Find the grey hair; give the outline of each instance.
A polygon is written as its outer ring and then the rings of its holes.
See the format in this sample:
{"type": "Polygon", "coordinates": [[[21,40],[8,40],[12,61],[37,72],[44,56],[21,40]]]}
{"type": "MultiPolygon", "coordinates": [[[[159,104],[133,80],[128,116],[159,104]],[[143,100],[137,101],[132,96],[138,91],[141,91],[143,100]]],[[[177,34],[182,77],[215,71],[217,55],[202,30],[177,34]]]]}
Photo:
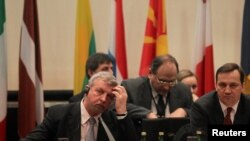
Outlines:
{"type": "Polygon", "coordinates": [[[102,72],[99,72],[93,75],[90,79],[88,85],[89,87],[93,86],[95,80],[99,79],[105,81],[107,83],[109,84],[107,85],[113,86],[117,86],[118,84],[117,80],[116,79],[113,75],[112,73],[104,71],[100,71],[102,72]]]}

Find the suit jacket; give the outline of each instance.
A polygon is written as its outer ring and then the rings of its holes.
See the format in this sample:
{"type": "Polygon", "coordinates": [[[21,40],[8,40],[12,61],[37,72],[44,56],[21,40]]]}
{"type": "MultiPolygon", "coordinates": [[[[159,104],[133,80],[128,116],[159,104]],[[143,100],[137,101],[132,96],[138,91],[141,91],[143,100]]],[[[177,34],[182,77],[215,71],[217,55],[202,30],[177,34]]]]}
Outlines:
{"type": "Polygon", "coordinates": [[[78,94],[71,97],[70,96],[69,103],[75,102],[77,102],[81,101],[84,96],[86,92],[84,89],[82,92],[78,94]]]}
{"type": "MultiPolygon", "coordinates": [[[[127,107],[128,115],[134,120],[143,119],[141,118],[146,118],[146,115],[152,111],[150,110],[149,110],[146,108],[139,106],[129,103],[128,102],[127,107]]],[[[74,96],[73,96],[69,99],[69,103],[76,102],[77,102],[81,101],[84,96],[86,92],[86,90],[83,90],[82,92],[74,96]]],[[[114,110],[114,107],[110,108],[113,110],[114,110]]]]}
{"type": "MultiPolygon", "coordinates": [[[[80,141],[81,132],[80,134],[81,126],[81,121],[80,102],[75,102],[77,103],[73,103],[65,105],[57,105],[50,108],[43,122],[36,128],[25,138],[20,141],[34,141],[32,140],[41,141],[57,141],[58,138],[67,138],[71,141],[80,141]]],[[[112,111],[107,111],[102,114],[102,118],[108,127],[116,141],[133,141],[137,140],[137,138],[132,120],[127,115],[124,119],[118,120],[114,112],[112,111]]],[[[109,140],[104,128],[100,122],[99,124],[97,136],[97,141],[109,141],[109,140]]]]}
{"type": "MultiPolygon", "coordinates": [[[[144,107],[151,110],[152,96],[152,94],[150,82],[148,78],[146,77],[139,77],[137,78],[124,80],[122,83],[126,90],[128,95],[128,102],[140,106],[144,107]]],[[[192,95],[190,90],[187,86],[182,83],[178,83],[173,87],[171,88],[169,94],[168,99],[167,99],[170,111],[171,112],[175,111],[178,108],[184,108],[187,113],[189,114],[192,102],[192,95]]]]}
{"type": "MultiPolygon", "coordinates": [[[[191,109],[191,113],[190,120],[193,130],[203,130],[206,134],[207,130],[207,126],[210,125],[219,125],[223,124],[224,120],[224,117],[222,109],[220,105],[216,90],[201,97],[195,102],[193,104],[191,109]]],[[[235,115],[233,124],[249,124],[250,122],[250,99],[249,95],[241,94],[241,95],[237,110],[235,115]]]]}

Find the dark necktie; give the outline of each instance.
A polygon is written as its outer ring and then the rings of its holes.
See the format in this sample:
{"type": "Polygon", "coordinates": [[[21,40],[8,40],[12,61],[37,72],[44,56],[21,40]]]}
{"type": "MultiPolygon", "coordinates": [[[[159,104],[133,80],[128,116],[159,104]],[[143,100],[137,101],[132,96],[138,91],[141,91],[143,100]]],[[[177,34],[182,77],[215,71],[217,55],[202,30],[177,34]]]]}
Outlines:
{"type": "Polygon", "coordinates": [[[234,110],[230,107],[228,107],[227,110],[226,116],[224,118],[224,125],[232,125],[231,115],[230,117],[231,114],[231,111],[234,110]]]}
{"type": "Polygon", "coordinates": [[[165,117],[165,109],[166,107],[164,103],[163,96],[162,95],[158,95],[158,104],[157,102],[158,106],[157,104],[158,108],[157,107],[158,111],[157,115],[159,115],[161,117],[165,117]]]}
{"type": "Polygon", "coordinates": [[[94,126],[96,122],[95,118],[94,117],[90,117],[88,121],[89,123],[89,127],[86,138],[86,141],[95,141],[94,132],[94,126]]]}

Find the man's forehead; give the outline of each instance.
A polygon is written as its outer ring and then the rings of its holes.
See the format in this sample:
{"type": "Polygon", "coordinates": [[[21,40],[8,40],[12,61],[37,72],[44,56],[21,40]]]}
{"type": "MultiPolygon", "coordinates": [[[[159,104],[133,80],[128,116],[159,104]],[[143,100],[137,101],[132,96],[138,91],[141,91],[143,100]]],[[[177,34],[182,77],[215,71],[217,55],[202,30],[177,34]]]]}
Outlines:
{"type": "Polygon", "coordinates": [[[116,85],[111,82],[113,81],[108,81],[101,78],[98,78],[93,81],[93,86],[97,86],[108,87],[112,87],[110,88],[116,87],[113,85],[116,85]]]}
{"type": "Polygon", "coordinates": [[[164,73],[172,72],[176,72],[177,74],[177,68],[175,64],[171,62],[164,62],[164,64],[163,64],[158,68],[157,72],[166,72],[164,73]]]}
{"type": "Polygon", "coordinates": [[[112,62],[104,62],[98,65],[100,66],[98,67],[103,66],[111,66],[112,65],[113,66],[112,62]]]}

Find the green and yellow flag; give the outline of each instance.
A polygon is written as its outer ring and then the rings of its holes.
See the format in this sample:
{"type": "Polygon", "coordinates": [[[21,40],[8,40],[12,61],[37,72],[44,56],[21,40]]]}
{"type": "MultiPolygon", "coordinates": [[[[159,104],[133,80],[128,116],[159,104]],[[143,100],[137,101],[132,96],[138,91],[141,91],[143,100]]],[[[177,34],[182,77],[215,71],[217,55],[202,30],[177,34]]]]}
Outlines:
{"type": "Polygon", "coordinates": [[[89,0],[78,0],[77,2],[76,31],[76,38],[75,43],[76,41],[75,51],[74,78],[74,94],[76,94],[80,93],[83,89],[88,80],[86,77],[85,70],[86,61],[89,55],[94,54],[96,51],[95,43],[94,32],[92,24],[91,10],[89,0]]]}

